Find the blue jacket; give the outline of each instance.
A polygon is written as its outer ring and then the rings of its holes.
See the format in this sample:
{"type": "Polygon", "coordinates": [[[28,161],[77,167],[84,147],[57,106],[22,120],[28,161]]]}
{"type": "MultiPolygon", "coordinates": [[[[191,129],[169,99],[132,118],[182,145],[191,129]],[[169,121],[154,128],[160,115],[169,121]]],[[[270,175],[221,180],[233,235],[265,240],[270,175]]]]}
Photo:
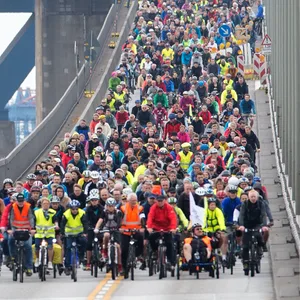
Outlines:
{"type": "Polygon", "coordinates": [[[164,83],[166,87],[166,91],[169,92],[174,92],[174,85],[173,81],[169,80],[169,82],[165,81],[164,82],[164,83]]]}
{"type": "Polygon", "coordinates": [[[83,160],[78,160],[80,161],[76,164],[73,158],[72,160],[70,160],[69,164],[73,164],[74,166],[79,168],[79,172],[82,173],[85,169],[86,171],[86,165],[83,160]]]}
{"type": "Polygon", "coordinates": [[[215,40],[215,41],[218,46],[222,43],[226,43],[225,42],[224,38],[220,36],[216,36],[214,40],[215,40]]]}
{"type": "Polygon", "coordinates": [[[76,125],[75,131],[79,134],[84,134],[86,140],[89,140],[88,132],[90,131],[89,126],[82,127],[78,125],[77,127],[76,125]]]}
{"type": "Polygon", "coordinates": [[[231,198],[227,197],[222,201],[222,208],[225,219],[225,223],[227,224],[229,223],[233,223],[233,216],[234,210],[237,206],[241,204],[240,198],[236,197],[236,198],[232,200],[231,198]]]}
{"type": "Polygon", "coordinates": [[[190,66],[191,61],[193,53],[191,51],[188,53],[187,53],[184,51],[181,56],[181,61],[183,65],[187,65],[190,66]]]}
{"type": "Polygon", "coordinates": [[[240,107],[242,115],[243,114],[252,114],[250,113],[256,114],[255,106],[254,101],[250,99],[249,101],[245,101],[244,98],[240,103],[240,107]]]}
{"type": "Polygon", "coordinates": [[[262,5],[259,5],[257,11],[256,18],[264,18],[264,10],[262,5]]]}

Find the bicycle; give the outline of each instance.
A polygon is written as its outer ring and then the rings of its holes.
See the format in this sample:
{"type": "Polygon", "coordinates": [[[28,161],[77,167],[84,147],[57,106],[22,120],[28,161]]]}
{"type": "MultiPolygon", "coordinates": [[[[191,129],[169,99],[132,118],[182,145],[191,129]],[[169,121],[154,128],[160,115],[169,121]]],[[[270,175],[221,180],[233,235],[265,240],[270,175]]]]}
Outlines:
{"type": "Polygon", "coordinates": [[[147,258],[147,264],[149,271],[149,277],[153,276],[153,274],[156,274],[158,272],[157,257],[155,257],[152,253],[150,244],[148,241],[147,248],[147,252],[146,256],[147,258]]]}
{"type": "Polygon", "coordinates": [[[0,273],[1,275],[1,270],[3,262],[3,250],[2,243],[3,239],[0,239],[0,273]]]}
{"type": "MultiPolygon", "coordinates": [[[[56,226],[45,227],[37,226],[36,227],[37,229],[41,231],[43,236],[42,241],[40,245],[39,254],[39,277],[43,283],[43,281],[46,281],[47,268],[48,256],[48,244],[46,240],[46,233],[50,230],[56,228],[56,226]]],[[[56,278],[56,267],[53,271],[53,277],[56,278]]],[[[53,240],[57,241],[54,239],[53,239],[53,240]]]]}
{"type": "Polygon", "coordinates": [[[77,282],[77,268],[79,268],[79,259],[78,250],[78,246],[76,241],[78,237],[82,235],[83,234],[75,234],[77,235],[71,234],[67,234],[66,232],[66,237],[70,238],[72,240],[71,245],[71,280],[74,280],[72,281],[77,282]]]}
{"type": "Polygon", "coordinates": [[[118,274],[118,248],[117,243],[115,240],[114,233],[119,231],[117,230],[102,230],[101,233],[109,232],[110,234],[110,238],[108,244],[108,255],[107,270],[107,274],[110,268],[112,276],[112,280],[114,280],[117,278],[118,274]]]}
{"type": "Polygon", "coordinates": [[[16,230],[18,231],[14,231],[13,236],[15,240],[15,244],[17,249],[17,257],[12,262],[13,264],[12,269],[13,277],[13,281],[17,281],[18,279],[18,273],[19,275],[19,279],[20,283],[23,283],[24,279],[25,266],[24,268],[25,261],[24,252],[25,252],[24,245],[25,247],[25,242],[29,240],[30,236],[30,234],[28,230],[16,230]]]}
{"type": "Polygon", "coordinates": [[[130,233],[130,237],[128,253],[127,264],[127,271],[129,270],[131,274],[131,280],[134,280],[134,270],[136,267],[136,253],[135,255],[136,247],[136,241],[133,235],[139,231],[136,229],[130,229],[122,231],[130,233]]]}
{"type": "Polygon", "coordinates": [[[98,269],[99,267],[102,272],[104,264],[103,262],[103,258],[101,254],[101,247],[99,243],[99,237],[98,239],[96,232],[95,235],[92,245],[92,249],[91,266],[91,276],[94,276],[96,279],[98,275],[98,269]]]}
{"type": "MultiPolygon", "coordinates": [[[[250,273],[251,277],[255,277],[255,273],[259,274],[261,271],[261,262],[260,264],[261,257],[258,252],[258,245],[257,236],[254,234],[257,233],[261,234],[262,230],[260,229],[245,229],[245,230],[244,234],[251,233],[251,237],[249,240],[249,255],[250,259],[249,261],[250,273]]],[[[245,271],[245,275],[248,275],[249,274],[249,270],[247,271],[245,271]]]]}
{"type": "Polygon", "coordinates": [[[233,267],[235,266],[236,260],[236,248],[237,250],[236,234],[235,227],[233,226],[231,227],[232,231],[228,236],[228,264],[227,268],[230,269],[231,275],[233,275],[233,267]]]}

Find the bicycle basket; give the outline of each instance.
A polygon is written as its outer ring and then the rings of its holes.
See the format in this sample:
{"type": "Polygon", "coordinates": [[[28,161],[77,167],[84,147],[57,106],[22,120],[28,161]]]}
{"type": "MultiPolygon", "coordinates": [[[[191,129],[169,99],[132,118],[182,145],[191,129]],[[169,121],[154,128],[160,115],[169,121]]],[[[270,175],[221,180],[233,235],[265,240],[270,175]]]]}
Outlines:
{"type": "Polygon", "coordinates": [[[13,234],[15,240],[21,241],[25,241],[29,240],[30,236],[29,231],[15,231],[13,234]]]}

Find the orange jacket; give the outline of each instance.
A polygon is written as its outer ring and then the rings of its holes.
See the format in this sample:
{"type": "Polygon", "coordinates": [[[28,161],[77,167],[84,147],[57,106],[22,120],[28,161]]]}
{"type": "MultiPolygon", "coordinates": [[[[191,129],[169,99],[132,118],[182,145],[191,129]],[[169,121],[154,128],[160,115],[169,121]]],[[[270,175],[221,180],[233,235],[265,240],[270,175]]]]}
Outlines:
{"type": "Polygon", "coordinates": [[[30,229],[31,227],[29,217],[29,211],[31,207],[31,206],[28,202],[24,202],[24,205],[21,212],[16,202],[12,206],[13,211],[14,213],[14,217],[12,222],[12,226],[18,229],[30,229]]]}
{"type": "MultiPolygon", "coordinates": [[[[142,213],[143,209],[143,207],[138,205],[138,204],[133,207],[128,203],[125,203],[127,204],[123,206],[122,205],[120,209],[124,215],[121,225],[121,228],[124,229],[141,229],[141,223],[140,214],[142,213]]],[[[131,234],[129,233],[123,233],[129,235],[131,234]]]]}
{"type": "MultiPolygon", "coordinates": [[[[212,250],[211,241],[211,239],[207,236],[203,236],[201,240],[203,241],[209,250],[212,250]]],[[[191,244],[191,243],[193,239],[194,238],[186,238],[185,240],[184,238],[184,243],[187,244],[191,244]]]]}

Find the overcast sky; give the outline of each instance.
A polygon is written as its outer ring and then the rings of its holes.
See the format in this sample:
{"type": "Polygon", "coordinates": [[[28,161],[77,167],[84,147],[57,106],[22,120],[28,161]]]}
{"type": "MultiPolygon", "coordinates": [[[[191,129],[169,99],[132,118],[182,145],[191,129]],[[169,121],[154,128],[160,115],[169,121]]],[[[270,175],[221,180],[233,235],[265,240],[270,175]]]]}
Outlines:
{"type": "MultiPolygon", "coordinates": [[[[2,54],[13,39],[15,36],[30,17],[31,13],[0,13],[0,55],[3,55],[2,54]]],[[[35,80],[35,68],[34,68],[25,80],[21,86],[21,87],[25,89],[25,88],[30,87],[31,89],[35,89],[36,85],[35,80]]]]}

